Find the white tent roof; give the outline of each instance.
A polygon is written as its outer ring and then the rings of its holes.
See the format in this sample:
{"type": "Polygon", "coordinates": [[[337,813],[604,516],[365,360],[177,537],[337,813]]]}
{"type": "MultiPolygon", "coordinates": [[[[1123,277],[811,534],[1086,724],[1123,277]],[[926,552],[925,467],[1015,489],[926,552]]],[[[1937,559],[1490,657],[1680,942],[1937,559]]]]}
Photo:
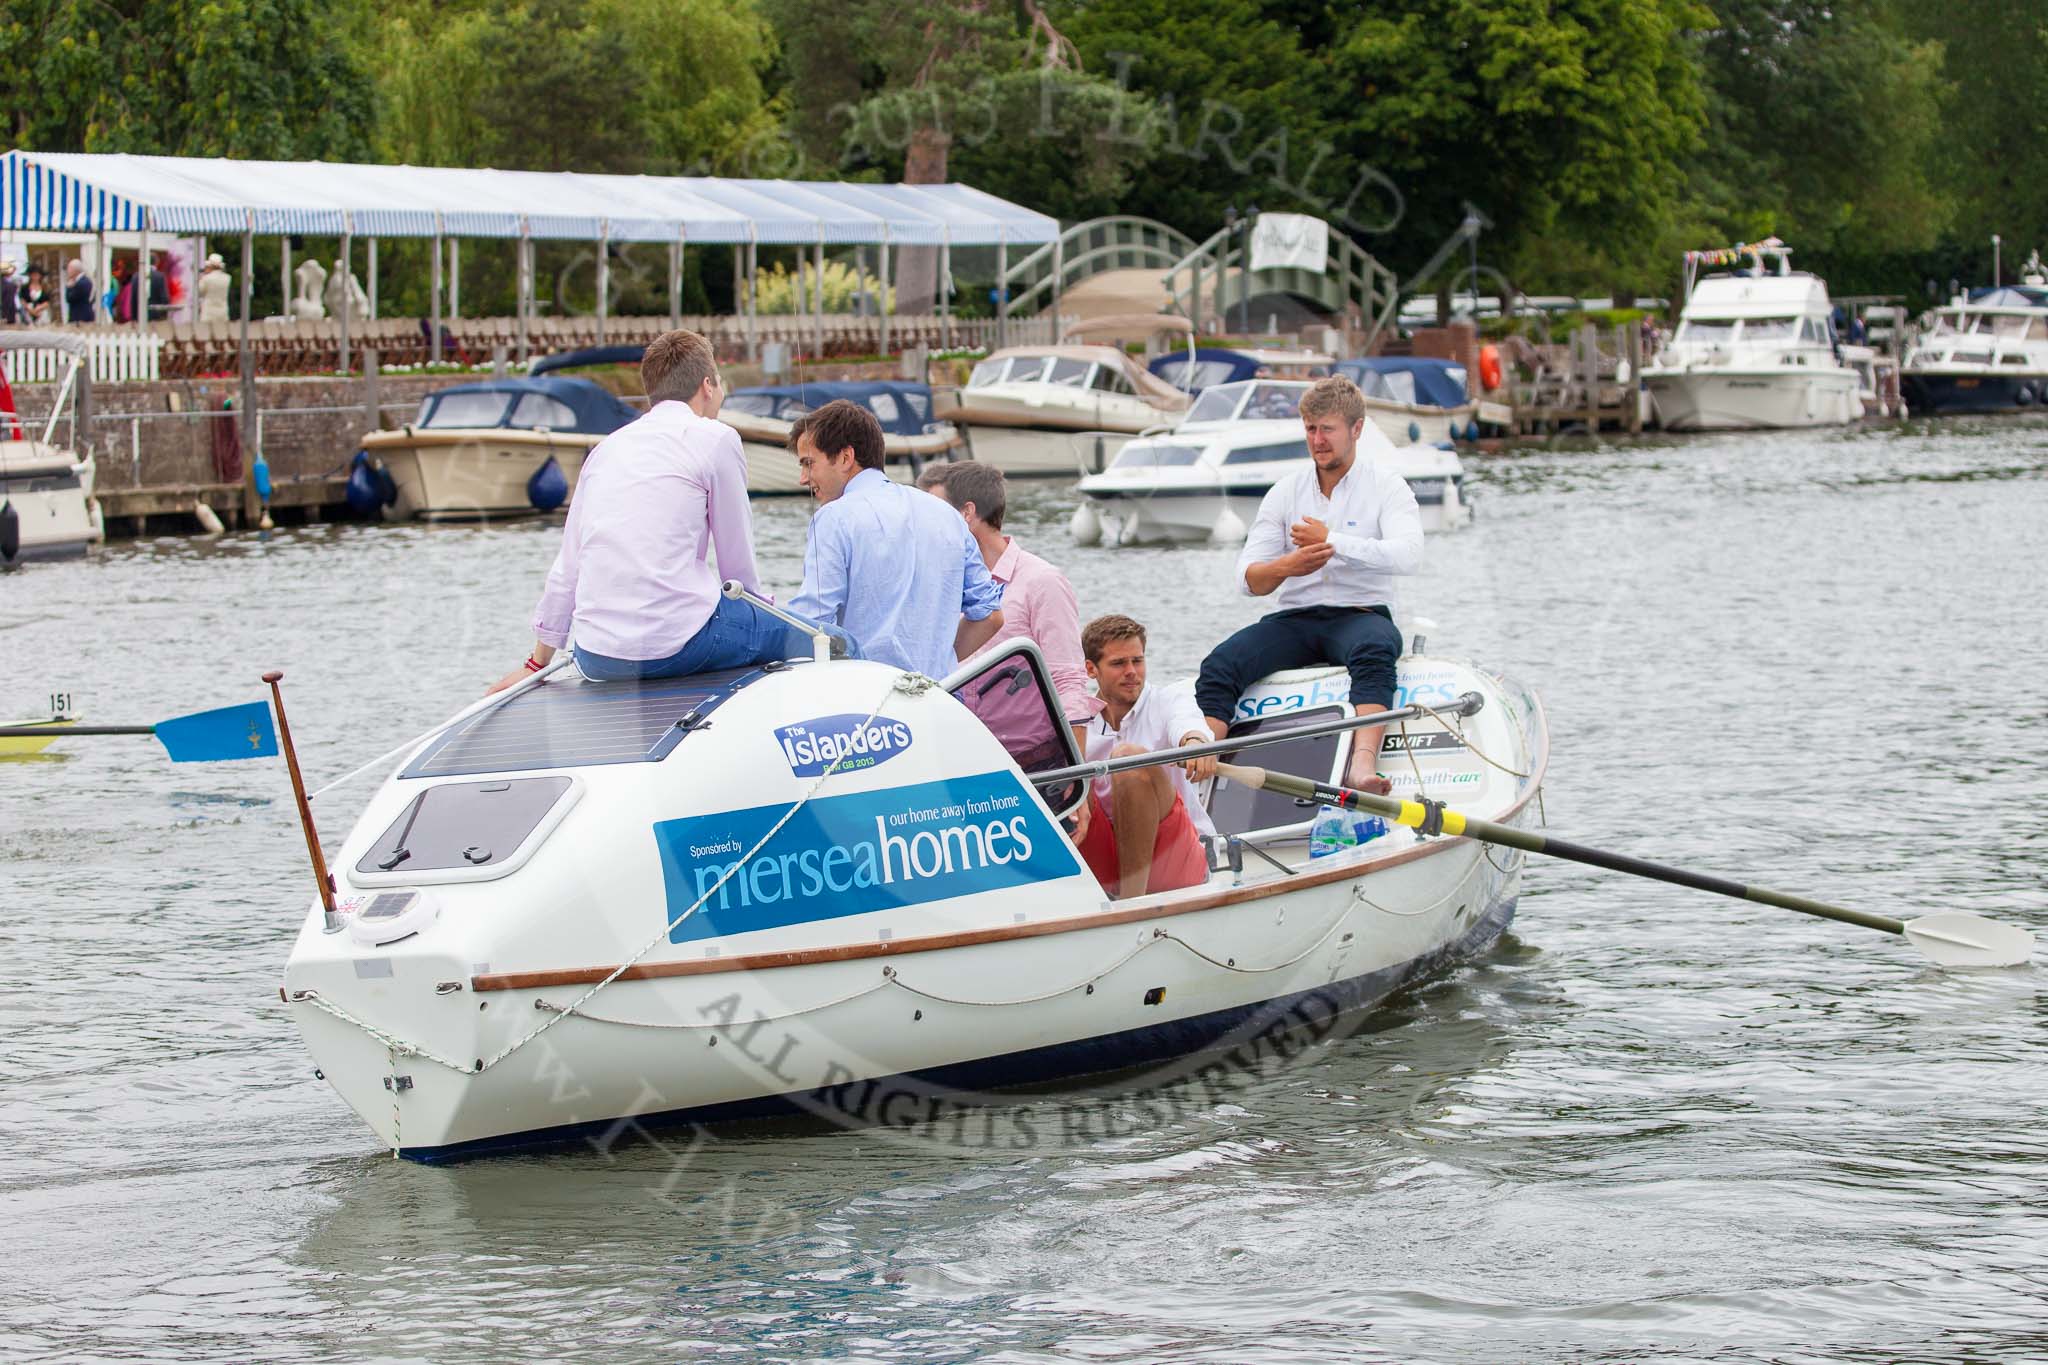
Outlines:
{"type": "Polygon", "coordinates": [[[1060,235],[1057,220],[960,184],[916,185],[608,175],[312,162],[256,161],[12,150],[0,156],[0,231],[159,231],[168,233],[420,236],[518,237],[731,243],[1041,244],[1060,235]]]}

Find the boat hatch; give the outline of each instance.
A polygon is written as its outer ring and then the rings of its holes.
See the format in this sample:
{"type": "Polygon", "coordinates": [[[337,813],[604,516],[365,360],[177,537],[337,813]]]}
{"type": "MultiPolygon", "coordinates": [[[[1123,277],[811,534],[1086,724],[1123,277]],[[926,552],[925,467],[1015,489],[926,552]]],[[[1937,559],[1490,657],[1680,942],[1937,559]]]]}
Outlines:
{"type": "Polygon", "coordinates": [[[355,865],[356,874],[390,874],[416,881],[421,873],[485,868],[508,862],[528,841],[574,783],[568,776],[541,777],[434,785],[419,792],[355,865]]]}
{"type": "MultiPolygon", "coordinates": [[[[946,680],[947,689],[987,727],[1025,774],[1031,774],[1076,765],[1083,761],[1037,646],[1028,640],[1017,640],[986,660],[974,660],[946,680]]],[[[1075,779],[1057,788],[1040,790],[1050,810],[1063,815],[1079,804],[1086,790],[1085,780],[1075,779]]]]}
{"type": "Polygon", "coordinates": [[[425,750],[399,775],[406,779],[661,760],[733,694],[770,670],[745,669],[660,680],[597,682],[560,675],[456,727],[425,750]]]}
{"type": "MultiPolygon", "coordinates": [[[[1211,787],[1206,806],[1218,834],[1275,836],[1305,832],[1314,820],[1315,804],[1267,791],[1257,790],[1218,777],[1211,787]]],[[[1222,762],[1243,762],[1329,784],[1341,783],[1348,748],[1345,734],[1323,734],[1264,746],[1237,754],[1222,755],[1222,762]]],[[[1350,707],[1342,705],[1297,711],[1232,723],[1225,737],[1239,738],[1286,728],[1337,720],[1352,714],[1350,707]]]]}

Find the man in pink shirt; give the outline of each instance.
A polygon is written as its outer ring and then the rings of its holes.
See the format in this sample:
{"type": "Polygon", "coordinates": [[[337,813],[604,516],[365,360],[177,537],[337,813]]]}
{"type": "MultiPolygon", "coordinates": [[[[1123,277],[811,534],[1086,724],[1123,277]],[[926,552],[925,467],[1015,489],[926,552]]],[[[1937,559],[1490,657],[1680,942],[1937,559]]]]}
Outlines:
{"type": "Polygon", "coordinates": [[[967,461],[931,466],[918,483],[960,510],[992,577],[1002,590],[1003,625],[977,652],[986,652],[1015,637],[1029,637],[1039,646],[1068,720],[1079,726],[1101,709],[1090,690],[1082,652],[1077,596],[1069,580],[1045,560],[1026,551],[1001,530],[1006,514],[1006,480],[1001,470],[990,464],[967,461]]]}
{"type": "Polygon", "coordinates": [[[533,617],[536,645],[528,660],[489,689],[495,693],[546,665],[573,633],[578,668],[596,681],[678,676],[811,655],[810,639],[747,602],[722,597],[722,580],[733,579],[766,598],[755,563],[744,459],[738,432],[715,419],[724,398],[723,382],[707,340],[691,331],[666,332],[646,349],[641,368],[650,411],[597,444],[584,461],[557,555],[533,617]]]}

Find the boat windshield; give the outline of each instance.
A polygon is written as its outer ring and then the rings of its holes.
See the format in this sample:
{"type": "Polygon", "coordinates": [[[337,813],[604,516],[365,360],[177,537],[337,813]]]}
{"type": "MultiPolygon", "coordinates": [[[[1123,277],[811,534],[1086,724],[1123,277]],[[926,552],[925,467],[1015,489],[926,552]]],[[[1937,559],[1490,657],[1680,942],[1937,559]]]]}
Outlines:
{"type": "MultiPolygon", "coordinates": [[[[770,394],[758,394],[733,393],[723,399],[723,407],[744,415],[765,418],[777,417],[778,398],[770,394]]],[[[784,416],[792,418],[807,410],[800,404],[793,404],[793,410],[786,410],[784,416]]]]}
{"type": "Polygon", "coordinates": [[[1300,399],[1307,385],[1257,381],[1245,381],[1208,388],[1200,395],[1183,420],[1189,423],[1222,421],[1237,417],[1243,420],[1283,420],[1298,416],[1300,399]]]}
{"type": "Polygon", "coordinates": [[[1170,362],[1161,363],[1155,373],[1168,383],[1188,391],[1202,390],[1226,381],[1236,368],[1231,362],[1216,360],[1190,360],[1183,356],[1170,362]]]}
{"type": "Polygon", "coordinates": [[[2015,315],[1996,315],[1989,319],[1994,335],[2004,339],[2040,338],[2045,334],[2042,319],[2015,315]]]}
{"type": "MultiPolygon", "coordinates": [[[[951,693],[988,728],[1027,776],[1075,765],[1081,760],[1073,735],[1036,645],[1019,641],[951,687],[951,693]]],[[[1063,814],[1080,804],[1088,788],[1085,779],[1073,779],[1040,793],[1054,812],[1063,814]]]]}
{"type": "Polygon", "coordinates": [[[545,428],[556,431],[573,430],[577,420],[575,412],[565,403],[543,393],[527,393],[520,397],[511,415],[509,423],[513,427],[529,429],[545,428]]]}
{"type": "Polygon", "coordinates": [[[1800,338],[1799,318],[1794,317],[1748,319],[1743,325],[1743,341],[1754,343],[1788,343],[1800,338]]]}
{"type": "Polygon", "coordinates": [[[1056,385],[1080,388],[1085,387],[1092,368],[1091,362],[1062,357],[1053,359],[1048,373],[1044,376],[1045,382],[1056,385]]]}
{"type": "Polygon", "coordinates": [[[1696,319],[1683,321],[1673,342],[1707,345],[1728,343],[1732,340],[1736,324],[1734,320],[1711,319],[1696,319]]]}
{"type": "Polygon", "coordinates": [[[1305,441],[1293,441],[1243,448],[1231,452],[1225,456],[1223,463],[1227,465],[1238,465],[1308,458],[1309,453],[1305,441]]]}
{"type": "Polygon", "coordinates": [[[978,363],[970,377],[969,387],[982,387],[1002,382],[1013,383],[1034,382],[1041,379],[1051,358],[1043,355],[1022,355],[1003,358],[994,358],[978,363]]]}
{"type": "Polygon", "coordinates": [[[504,392],[447,392],[430,396],[422,402],[422,409],[417,425],[423,428],[487,428],[501,425],[513,396],[504,392]]]}
{"type": "Polygon", "coordinates": [[[1199,445],[1177,444],[1146,441],[1133,441],[1125,445],[1114,461],[1112,467],[1122,469],[1161,466],[1181,466],[1194,464],[1199,461],[1202,449],[1199,445]]]}

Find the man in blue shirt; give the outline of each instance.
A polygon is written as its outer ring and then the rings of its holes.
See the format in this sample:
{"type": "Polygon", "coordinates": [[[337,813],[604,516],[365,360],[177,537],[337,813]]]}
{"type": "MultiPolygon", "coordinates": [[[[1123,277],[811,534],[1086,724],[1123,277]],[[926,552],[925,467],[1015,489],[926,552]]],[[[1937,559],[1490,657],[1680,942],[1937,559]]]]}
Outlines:
{"type": "Polygon", "coordinates": [[[811,523],[806,550],[804,583],[788,609],[808,619],[840,626],[857,640],[862,656],[941,679],[984,644],[1002,625],[1001,594],[963,520],[947,503],[890,480],[883,471],[885,439],[877,418],[864,407],[839,399],[797,419],[787,440],[798,461],[800,482],[821,504],[811,523]]]}

